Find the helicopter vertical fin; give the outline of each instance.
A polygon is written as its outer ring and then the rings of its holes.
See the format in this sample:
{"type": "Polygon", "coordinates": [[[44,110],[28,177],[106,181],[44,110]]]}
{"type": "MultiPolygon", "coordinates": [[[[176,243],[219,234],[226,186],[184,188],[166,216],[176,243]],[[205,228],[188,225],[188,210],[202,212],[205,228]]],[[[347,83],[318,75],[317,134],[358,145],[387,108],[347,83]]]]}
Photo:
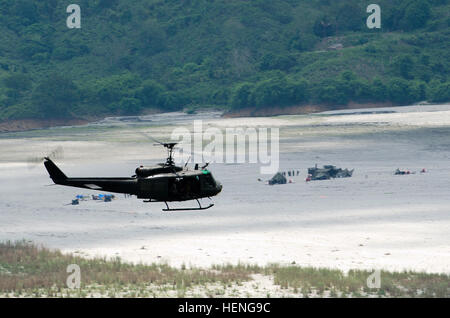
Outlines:
{"type": "Polygon", "coordinates": [[[50,178],[56,183],[60,183],[58,182],[64,181],[68,179],[66,175],[48,158],[45,158],[45,160],[44,164],[47,170],[50,175],[50,178]]]}

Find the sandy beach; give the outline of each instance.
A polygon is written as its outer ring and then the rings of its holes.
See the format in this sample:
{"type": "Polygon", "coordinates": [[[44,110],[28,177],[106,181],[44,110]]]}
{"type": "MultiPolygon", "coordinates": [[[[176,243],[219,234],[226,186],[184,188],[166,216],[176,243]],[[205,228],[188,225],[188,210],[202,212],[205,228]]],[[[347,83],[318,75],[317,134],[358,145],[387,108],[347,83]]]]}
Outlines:
{"type": "Polygon", "coordinates": [[[217,113],[196,115],[168,114],[149,115],[138,121],[125,121],[117,118],[82,126],[38,130],[30,132],[0,134],[0,240],[29,240],[50,247],[87,256],[117,256],[132,262],[167,262],[173,266],[190,265],[208,267],[213,264],[233,263],[254,263],[262,265],[276,263],[318,267],[402,270],[406,269],[450,274],[450,105],[433,105],[329,112],[311,115],[222,119],[217,113]],[[86,201],[77,206],[68,205],[75,195],[96,193],[78,189],[53,186],[42,164],[30,170],[26,158],[47,153],[57,146],[63,146],[65,157],[57,162],[68,176],[131,176],[139,164],[153,164],[164,160],[165,152],[141,136],[142,131],[160,139],[166,138],[176,126],[191,128],[195,119],[202,119],[206,126],[219,128],[256,126],[280,128],[280,152],[281,170],[301,170],[300,176],[292,178],[293,184],[270,186],[256,180],[271,177],[261,175],[258,164],[211,164],[210,169],[223,186],[223,192],[214,199],[216,205],[207,211],[169,213],[160,211],[164,204],[147,204],[135,198],[126,198],[120,195],[111,203],[86,201]],[[352,178],[305,183],[307,168],[316,165],[331,164],[356,170],[352,178]],[[406,169],[416,173],[404,176],[394,176],[396,168],[406,169]]]}

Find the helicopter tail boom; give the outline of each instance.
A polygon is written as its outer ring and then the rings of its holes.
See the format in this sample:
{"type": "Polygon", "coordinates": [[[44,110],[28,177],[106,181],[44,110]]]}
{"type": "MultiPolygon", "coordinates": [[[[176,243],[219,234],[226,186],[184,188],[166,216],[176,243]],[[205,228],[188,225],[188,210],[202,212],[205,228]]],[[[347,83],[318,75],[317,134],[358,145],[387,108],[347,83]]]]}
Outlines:
{"type": "Polygon", "coordinates": [[[137,178],[68,178],[56,165],[51,159],[45,158],[44,164],[50,176],[54,183],[59,185],[68,186],[93,190],[100,190],[109,192],[130,194],[133,195],[137,195],[138,191],[137,178]]]}

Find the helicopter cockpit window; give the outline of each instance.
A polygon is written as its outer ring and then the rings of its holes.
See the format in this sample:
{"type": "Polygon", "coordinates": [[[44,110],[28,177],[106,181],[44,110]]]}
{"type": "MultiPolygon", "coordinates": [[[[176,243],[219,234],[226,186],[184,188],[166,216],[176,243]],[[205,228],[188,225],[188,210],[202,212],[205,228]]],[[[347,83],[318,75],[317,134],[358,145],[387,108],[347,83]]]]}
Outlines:
{"type": "Polygon", "coordinates": [[[204,176],[205,184],[208,186],[212,187],[216,187],[216,184],[214,179],[210,173],[204,176]]]}

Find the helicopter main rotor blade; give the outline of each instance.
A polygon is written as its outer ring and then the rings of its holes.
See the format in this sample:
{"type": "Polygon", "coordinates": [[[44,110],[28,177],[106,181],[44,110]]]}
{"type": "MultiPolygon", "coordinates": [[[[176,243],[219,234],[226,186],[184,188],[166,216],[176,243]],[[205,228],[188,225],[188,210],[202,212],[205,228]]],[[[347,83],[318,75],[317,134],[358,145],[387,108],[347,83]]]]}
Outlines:
{"type": "Polygon", "coordinates": [[[139,132],[141,135],[148,139],[153,140],[151,141],[158,143],[154,145],[161,145],[169,149],[173,149],[178,143],[179,142],[164,142],[160,141],[149,135],[143,132],[139,132]]]}
{"type": "Polygon", "coordinates": [[[188,161],[189,163],[190,159],[193,159],[193,163],[198,156],[202,158],[203,162],[208,162],[209,165],[209,163],[214,161],[214,156],[208,154],[203,152],[194,151],[189,149],[187,149],[180,147],[175,147],[174,149],[178,151],[180,153],[187,154],[189,155],[189,159],[188,161]]]}
{"type": "Polygon", "coordinates": [[[153,141],[154,142],[155,142],[160,145],[164,145],[164,143],[147,134],[144,132],[137,132],[146,138],[147,139],[149,139],[153,141]]]}

